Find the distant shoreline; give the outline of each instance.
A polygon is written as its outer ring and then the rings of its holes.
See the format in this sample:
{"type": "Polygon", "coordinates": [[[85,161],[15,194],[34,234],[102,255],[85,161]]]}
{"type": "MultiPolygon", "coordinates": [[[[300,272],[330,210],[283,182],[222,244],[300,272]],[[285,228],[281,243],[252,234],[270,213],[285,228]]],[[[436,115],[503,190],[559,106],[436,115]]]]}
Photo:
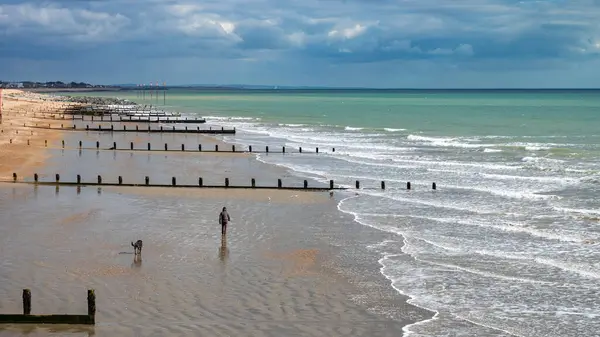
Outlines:
{"type": "MultiPolygon", "coordinates": [[[[343,93],[362,92],[385,93],[478,93],[555,93],[563,92],[565,93],[584,92],[600,92],[600,88],[593,88],[573,89],[565,88],[525,89],[503,88],[493,89],[489,88],[483,89],[433,89],[371,88],[299,88],[287,87],[275,89],[273,88],[266,88],[203,86],[169,86],[157,88],[146,87],[146,91],[156,91],[171,90],[201,92],[242,92],[265,93],[312,93],[316,92],[343,93]]],[[[67,93],[71,92],[75,93],[96,92],[124,92],[141,90],[136,87],[121,86],[123,87],[111,86],[113,87],[91,88],[21,88],[20,90],[36,93],[67,93]]]]}

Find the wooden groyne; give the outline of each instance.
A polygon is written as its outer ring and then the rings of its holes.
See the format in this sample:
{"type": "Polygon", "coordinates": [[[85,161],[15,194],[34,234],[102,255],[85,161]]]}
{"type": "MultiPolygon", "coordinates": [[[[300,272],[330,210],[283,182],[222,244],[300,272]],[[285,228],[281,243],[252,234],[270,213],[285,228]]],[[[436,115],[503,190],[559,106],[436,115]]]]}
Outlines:
{"type": "MultiPolygon", "coordinates": [[[[84,142],[81,140],[74,144],[76,149],[85,150],[135,151],[154,152],[163,152],[167,151],[176,152],[186,152],[227,153],[242,154],[246,153],[275,154],[294,154],[298,153],[305,154],[309,154],[330,153],[317,147],[313,149],[307,149],[302,147],[292,148],[283,146],[279,147],[268,146],[260,147],[256,147],[251,145],[242,147],[234,145],[224,148],[216,144],[212,147],[207,147],[200,144],[193,147],[188,147],[184,144],[177,146],[171,146],[167,143],[164,143],[164,147],[153,148],[151,143],[146,143],[141,147],[133,142],[129,142],[127,146],[121,146],[116,142],[112,142],[110,148],[96,140],[94,146],[84,146],[84,142]]],[[[69,145],[63,139],[61,142],[61,148],[64,149],[69,145]]],[[[48,141],[44,139],[44,147],[48,147],[48,141]]],[[[336,149],[331,147],[331,153],[335,153],[336,149]]],[[[26,144],[32,146],[32,142],[28,140],[26,144]]],[[[12,139],[9,139],[9,144],[13,144],[12,139]]]]}
{"type": "Polygon", "coordinates": [[[87,291],[87,301],[88,311],[87,315],[81,315],[61,314],[55,315],[51,314],[41,315],[31,315],[32,304],[31,291],[28,289],[23,289],[22,300],[23,298],[23,314],[0,314],[0,324],[76,324],[95,325],[96,304],[96,298],[94,290],[91,289],[87,291]]]}
{"type": "Polygon", "coordinates": [[[122,128],[116,127],[111,123],[110,128],[99,125],[96,127],[86,125],[85,128],[80,127],[78,128],[75,124],[71,127],[65,127],[62,125],[59,127],[32,125],[24,125],[24,127],[50,130],[73,131],[85,131],[108,132],[133,132],[156,133],[178,133],[201,134],[235,134],[237,129],[225,129],[224,127],[218,128],[200,129],[200,127],[192,128],[185,127],[184,129],[179,128],[179,129],[174,126],[171,128],[166,128],[162,126],[159,128],[152,128],[149,126],[146,128],[140,128],[139,126],[135,126],[135,128],[130,127],[128,128],[124,124],[122,128]]]}
{"type": "Polygon", "coordinates": [[[173,117],[165,117],[161,116],[153,117],[129,116],[130,117],[114,116],[81,116],[73,115],[69,116],[59,115],[61,116],[52,115],[34,114],[34,118],[38,119],[55,120],[74,120],[96,122],[108,122],[131,123],[167,123],[190,124],[203,124],[207,121],[203,118],[173,117]]]}
{"type": "MultiPolygon", "coordinates": [[[[116,183],[112,182],[105,182],[102,176],[98,174],[96,182],[87,182],[83,181],[81,175],[78,174],[75,181],[62,182],[60,174],[55,174],[55,181],[40,181],[38,173],[34,173],[33,181],[18,180],[18,174],[14,173],[12,183],[17,183],[52,186],[111,186],[134,187],[160,187],[183,188],[208,188],[231,189],[268,189],[316,191],[348,190],[351,188],[340,186],[335,184],[334,180],[329,180],[328,186],[309,186],[308,180],[304,180],[302,186],[284,186],[281,178],[277,179],[277,186],[256,186],[256,178],[250,178],[250,185],[235,185],[231,183],[229,178],[224,178],[224,185],[206,185],[202,177],[198,177],[198,183],[193,185],[181,184],[177,184],[177,177],[172,177],[170,184],[152,184],[149,176],[145,176],[143,182],[139,183],[125,183],[122,176],[118,176],[116,183]]],[[[383,190],[387,189],[385,181],[381,181],[379,186],[370,188],[371,189],[379,189],[383,190]]],[[[359,180],[355,180],[355,189],[365,189],[361,184],[359,180]]],[[[406,182],[406,190],[411,190],[412,186],[411,182],[406,182]]],[[[434,181],[431,186],[431,190],[437,190],[437,185],[434,181]]]]}

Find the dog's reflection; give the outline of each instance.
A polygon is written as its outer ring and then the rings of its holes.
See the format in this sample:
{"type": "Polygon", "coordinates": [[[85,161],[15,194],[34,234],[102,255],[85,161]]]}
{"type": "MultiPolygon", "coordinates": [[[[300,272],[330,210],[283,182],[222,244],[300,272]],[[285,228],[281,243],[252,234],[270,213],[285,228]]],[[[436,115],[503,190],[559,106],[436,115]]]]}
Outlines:
{"type": "Polygon", "coordinates": [[[133,268],[138,268],[142,266],[142,259],[141,254],[134,254],[134,257],[133,262],[131,266],[133,268]]]}
{"type": "Polygon", "coordinates": [[[227,247],[226,236],[224,235],[222,235],[221,240],[221,245],[219,249],[219,257],[222,262],[225,262],[229,254],[229,250],[227,247]]]}

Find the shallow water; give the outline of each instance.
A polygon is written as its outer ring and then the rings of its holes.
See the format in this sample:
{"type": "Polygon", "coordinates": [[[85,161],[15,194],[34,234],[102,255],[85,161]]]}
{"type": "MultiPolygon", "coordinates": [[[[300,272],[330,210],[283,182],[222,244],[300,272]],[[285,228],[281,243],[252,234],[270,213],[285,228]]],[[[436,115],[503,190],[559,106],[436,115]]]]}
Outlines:
{"type": "MultiPolygon", "coordinates": [[[[336,247],[322,240],[323,236],[314,234],[317,227],[340,228],[341,224],[332,226],[339,217],[326,197],[315,203],[279,204],[237,199],[233,201],[211,196],[179,196],[138,193],[121,193],[119,189],[73,188],[38,187],[6,184],[0,186],[0,212],[4,215],[0,232],[0,252],[3,258],[0,270],[1,313],[21,312],[20,290],[27,287],[32,291],[33,313],[86,313],[86,289],[95,288],[97,297],[96,327],[70,331],[75,335],[86,335],[91,331],[97,335],[226,335],[279,336],[283,335],[320,336],[367,335],[392,336],[401,331],[402,323],[367,311],[368,307],[351,300],[351,294],[365,293],[347,281],[339,272],[343,259],[336,247]],[[226,241],[222,241],[216,218],[221,205],[227,205],[233,218],[226,241]],[[144,245],[141,261],[135,261],[129,241],[143,239],[144,245]]],[[[0,334],[21,333],[30,327],[3,326],[0,334]]],[[[32,333],[46,334],[53,328],[64,334],[66,327],[37,327],[32,333]]]]}

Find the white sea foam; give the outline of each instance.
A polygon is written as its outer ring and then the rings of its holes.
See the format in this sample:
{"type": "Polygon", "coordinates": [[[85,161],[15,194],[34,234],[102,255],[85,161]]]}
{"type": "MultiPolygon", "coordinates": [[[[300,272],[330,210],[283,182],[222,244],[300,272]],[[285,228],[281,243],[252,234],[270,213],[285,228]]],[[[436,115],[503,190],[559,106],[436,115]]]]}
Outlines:
{"type": "Polygon", "coordinates": [[[360,127],[353,127],[347,126],[346,125],[345,130],[350,131],[357,131],[364,130],[364,128],[360,127]]]}

